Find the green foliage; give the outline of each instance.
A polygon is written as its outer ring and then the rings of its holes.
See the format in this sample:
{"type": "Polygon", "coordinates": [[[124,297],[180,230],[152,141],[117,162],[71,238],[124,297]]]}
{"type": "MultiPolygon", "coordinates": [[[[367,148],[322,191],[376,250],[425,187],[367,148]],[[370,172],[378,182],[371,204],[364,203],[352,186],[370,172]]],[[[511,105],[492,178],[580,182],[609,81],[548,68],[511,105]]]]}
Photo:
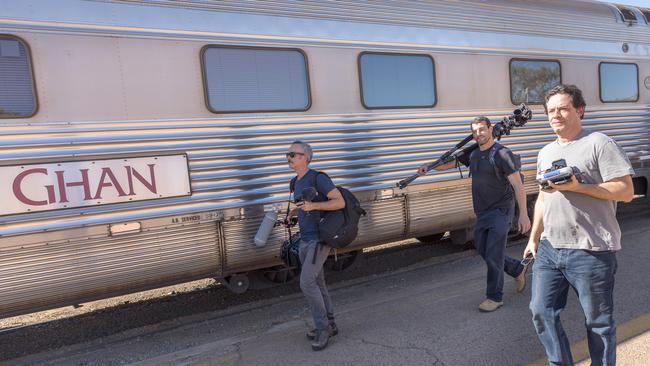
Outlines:
{"type": "Polygon", "coordinates": [[[546,66],[547,62],[531,62],[525,61],[511,64],[511,71],[512,99],[515,104],[522,103],[542,104],[544,101],[544,95],[549,90],[560,83],[559,67],[546,66]]]}

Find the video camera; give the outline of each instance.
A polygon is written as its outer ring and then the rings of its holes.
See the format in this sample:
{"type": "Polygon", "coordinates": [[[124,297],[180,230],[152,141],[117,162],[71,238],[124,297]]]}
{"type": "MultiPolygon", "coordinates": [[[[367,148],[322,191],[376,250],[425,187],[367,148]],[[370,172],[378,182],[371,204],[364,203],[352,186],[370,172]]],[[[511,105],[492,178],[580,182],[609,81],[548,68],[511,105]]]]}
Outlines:
{"type": "Polygon", "coordinates": [[[312,201],[317,197],[318,193],[315,187],[306,187],[301,191],[300,195],[295,196],[294,199],[294,203],[298,203],[304,201],[312,201]]]}
{"type": "Polygon", "coordinates": [[[571,180],[571,177],[575,175],[576,176],[580,173],[579,169],[575,167],[568,167],[566,163],[565,159],[560,159],[552,162],[551,168],[537,174],[536,179],[537,181],[544,190],[550,188],[549,181],[555,184],[563,184],[571,180]]]}
{"type": "Polygon", "coordinates": [[[532,112],[526,104],[522,103],[519,108],[514,110],[512,114],[503,118],[500,122],[496,123],[494,127],[493,132],[494,137],[498,140],[504,135],[509,135],[511,131],[514,127],[521,127],[525,125],[532,116],[532,112]]]}

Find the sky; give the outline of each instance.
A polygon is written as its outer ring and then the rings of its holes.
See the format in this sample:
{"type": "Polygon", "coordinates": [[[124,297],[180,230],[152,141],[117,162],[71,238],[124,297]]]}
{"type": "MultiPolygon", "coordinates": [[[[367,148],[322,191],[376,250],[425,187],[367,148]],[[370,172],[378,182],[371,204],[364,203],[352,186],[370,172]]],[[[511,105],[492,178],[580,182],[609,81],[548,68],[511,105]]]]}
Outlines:
{"type": "Polygon", "coordinates": [[[605,2],[621,4],[626,5],[633,5],[650,8],[650,0],[613,0],[609,1],[603,1],[605,2]]]}

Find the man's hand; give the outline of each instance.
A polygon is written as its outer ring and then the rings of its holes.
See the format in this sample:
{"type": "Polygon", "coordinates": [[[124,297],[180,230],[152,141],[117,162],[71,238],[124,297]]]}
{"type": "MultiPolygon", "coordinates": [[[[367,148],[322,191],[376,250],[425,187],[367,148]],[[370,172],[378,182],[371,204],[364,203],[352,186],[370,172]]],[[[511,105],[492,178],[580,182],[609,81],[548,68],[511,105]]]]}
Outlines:
{"type": "Polygon", "coordinates": [[[417,174],[420,176],[426,175],[427,173],[428,168],[428,164],[422,164],[418,169],[417,174]]]}
{"type": "Polygon", "coordinates": [[[533,241],[535,240],[530,239],[523,253],[523,254],[522,258],[526,258],[527,256],[531,255],[536,259],[537,250],[538,246],[538,242],[533,241]]]}
{"type": "Polygon", "coordinates": [[[575,175],[571,176],[570,180],[564,183],[560,184],[556,184],[550,181],[548,182],[550,189],[544,191],[551,193],[557,191],[565,191],[578,192],[581,188],[581,183],[577,179],[575,175]]]}
{"type": "Polygon", "coordinates": [[[297,208],[298,208],[304,211],[304,212],[308,212],[312,211],[317,210],[317,206],[316,208],[317,203],[316,202],[306,201],[301,201],[297,203],[296,204],[297,208]]]}
{"type": "Polygon", "coordinates": [[[527,232],[531,229],[531,223],[527,214],[525,213],[521,213],[519,214],[518,223],[518,227],[519,231],[521,234],[525,234],[527,232]]]}

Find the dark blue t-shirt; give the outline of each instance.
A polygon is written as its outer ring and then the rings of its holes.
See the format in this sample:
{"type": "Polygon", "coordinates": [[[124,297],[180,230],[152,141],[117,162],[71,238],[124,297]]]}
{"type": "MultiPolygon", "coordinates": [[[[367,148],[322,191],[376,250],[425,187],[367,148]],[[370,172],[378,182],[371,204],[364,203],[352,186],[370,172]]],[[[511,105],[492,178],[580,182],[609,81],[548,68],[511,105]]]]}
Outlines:
{"type": "MultiPolygon", "coordinates": [[[[300,230],[301,240],[318,240],[318,223],[320,219],[320,211],[315,211],[305,212],[299,208],[298,213],[298,219],[300,230]]],[[[318,174],[316,177],[316,187],[318,194],[316,198],[311,201],[315,202],[327,201],[327,194],[331,191],[336,188],[331,179],[326,174],[318,174]]],[[[301,178],[296,180],[293,195],[294,200],[301,198],[305,188],[313,187],[314,177],[317,172],[311,169],[301,178]]]]}
{"type": "Polygon", "coordinates": [[[513,207],[514,203],[514,191],[507,177],[513,173],[518,171],[516,160],[511,150],[502,145],[496,152],[494,159],[497,168],[496,171],[489,158],[490,153],[490,149],[482,151],[478,148],[471,153],[469,157],[463,156],[459,161],[470,168],[470,173],[472,177],[472,195],[474,211],[477,216],[482,213],[493,209],[500,208],[508,209],[513,207]],[[497,172],[501,177],[497,176],[497,172]]]}

